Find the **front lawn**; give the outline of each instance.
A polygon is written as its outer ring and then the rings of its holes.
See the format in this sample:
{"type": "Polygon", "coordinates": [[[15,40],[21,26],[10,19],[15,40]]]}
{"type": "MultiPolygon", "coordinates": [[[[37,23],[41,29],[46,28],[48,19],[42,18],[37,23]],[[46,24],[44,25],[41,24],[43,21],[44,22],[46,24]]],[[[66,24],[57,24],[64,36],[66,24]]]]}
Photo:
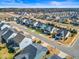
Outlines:
{"type": "Polygon", "coordinates": [[[0,59],[13,59],[14,53],[9,53],[7,48],[6,45],[1,45],[0,43],[0,59]]]}

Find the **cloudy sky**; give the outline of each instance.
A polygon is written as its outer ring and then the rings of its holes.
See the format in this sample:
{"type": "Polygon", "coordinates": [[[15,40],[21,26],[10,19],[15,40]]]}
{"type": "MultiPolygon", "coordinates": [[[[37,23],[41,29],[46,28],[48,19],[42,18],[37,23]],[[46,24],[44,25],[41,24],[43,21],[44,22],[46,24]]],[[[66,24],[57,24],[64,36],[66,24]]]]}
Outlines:
{"type": "Polygon", "coordinates": [[[0,0],[0,8],[79,8],[79,0],[0,0]]]}

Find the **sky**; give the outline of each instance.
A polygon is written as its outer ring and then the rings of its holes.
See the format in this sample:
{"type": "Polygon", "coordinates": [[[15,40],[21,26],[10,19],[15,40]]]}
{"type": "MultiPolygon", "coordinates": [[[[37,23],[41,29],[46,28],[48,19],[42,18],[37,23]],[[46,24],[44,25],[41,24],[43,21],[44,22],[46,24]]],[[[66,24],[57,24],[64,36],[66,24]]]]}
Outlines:
{"type": "Polygon", "coordinates": [[[79,0],[0,0],[0,8],[79,8],[79,0]]]}

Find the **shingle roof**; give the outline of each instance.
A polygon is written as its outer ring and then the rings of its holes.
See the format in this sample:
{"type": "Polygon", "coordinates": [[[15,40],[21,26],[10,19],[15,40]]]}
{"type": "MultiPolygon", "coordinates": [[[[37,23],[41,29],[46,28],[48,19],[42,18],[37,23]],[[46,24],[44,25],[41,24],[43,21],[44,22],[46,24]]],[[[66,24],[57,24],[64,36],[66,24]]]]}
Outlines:
{"type": "MultiPolygon", "coordinates": [[[[28,46],[21,51],[20,54],[15,56],[15,59],[22,59],[23,57],[28,57],[28,59],[34,59],[36,55],[37,49],[32,45],[30,45],[28,46]]],[[[26,59],[27,59],[27,58],[26,59]]]]}
{"type": "Polygon", "coordinates": [[[63,36],[66,36],[68,32],[69,31],[65,29],[61,29],[57,31],[59,32],[57,33],[62,33],[63,36]]]}
{"type": "Polygon", "coordinates": [[[43,31],[46,27],[46,24],[42,24],[41,28],[43,31]]]}
{"type": "Polygon", "coordinates": [[[10,29],[7,27],[2,30],[3,32],[3,33],[7,31],[8,30],[10,29]]]}
{"type": "Polygon", "coordinates": [[[45,56],[48,50],[47,48],[42,46],[43,45],[37,44],[33,44],[33,46],[37,48],[37,51],[35,59],[42,59],[43,57],[44,56],[45,56]]]}
{"type": "Polygon", "coordinates": [[[33,44],[33,47],[34,45],[37,49],[37,54],[38,54],[43,51],[46,51],[47,53],[48,49],[47,48],[42,46],[43,45],[37,44],[33,44]]]}
{"type": "Polygon", "coordinates": [[[19,43],[26,37],[20,33],[16,33],[18,34],[12,39],[15,41],[17,42],[15,43],[19,43]]]}
{"type": "MultiPolygon", "coordinates": [[[[48,51],[47,48],[44,47],[40,45],[35,43],[35,44],[31,44],[22,50],[18,55],[15,56],[15,59],[21,59],[23,57],[25,58],[25,57],[28,57],[28,59],[35,59],[37,55],[37,57],[42,56],[42,53],[41,52],[47,52],[48,51]],[[41,53],[41,55],[40,54],[41,53]]],[[[42,58],[40,57],[40,58],[42,58]]],[[[44,53],[43,53],[44,54],[44,53]]],[[[27,58],[26,59],[27,59],[27,58]]]]}
{"type": "Polygon", "coordinates": [[[54,55],[49,58],[50,59],[62,59],[62,58],[56,55],[54,55]]]}
{"type": "Polygon", "coordinates": [[[47,31],[51,31],[53,27],[54,26],[49,26],[49,25],[44,29],[47,31]]]}
{"type": "Polygon", "coordinates": [[[9,29],[6,33],[2,36],[4,40],[7,40],[10,36],[11,35],[14,33],[13,31],[9,29]]]}

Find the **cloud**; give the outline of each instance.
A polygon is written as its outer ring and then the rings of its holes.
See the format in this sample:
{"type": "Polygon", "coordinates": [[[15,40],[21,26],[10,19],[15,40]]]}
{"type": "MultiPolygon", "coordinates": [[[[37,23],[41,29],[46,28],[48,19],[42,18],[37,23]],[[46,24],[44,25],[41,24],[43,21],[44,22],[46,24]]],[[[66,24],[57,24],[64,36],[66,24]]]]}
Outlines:
{"type": "Polygon", "coordinates": [[[32,3],[24,3],[23,0],[2,0],[4,1],[1,0],[0,4],[0,8],[79,8],[79,2],[73,2],[69,0],[61,1],[63,2],[57,1],[50,1],[47,3],[43,3],[39,2],[31,4],[32,3]]]}
{"type": "Polygon", "coordinates": [[[50,4],[55,6],[62,5],[62,3],[60,2],[55,1],[51,1],[50,4]]]}
{"type": "Polygon", "coordinates": [[[55,1],[51,1],[49,4],[52,6],[54,6],[58,8],[79,8],[79,2],[73,2],[69,0],[68,0],[61,2],[55,1]]]}

